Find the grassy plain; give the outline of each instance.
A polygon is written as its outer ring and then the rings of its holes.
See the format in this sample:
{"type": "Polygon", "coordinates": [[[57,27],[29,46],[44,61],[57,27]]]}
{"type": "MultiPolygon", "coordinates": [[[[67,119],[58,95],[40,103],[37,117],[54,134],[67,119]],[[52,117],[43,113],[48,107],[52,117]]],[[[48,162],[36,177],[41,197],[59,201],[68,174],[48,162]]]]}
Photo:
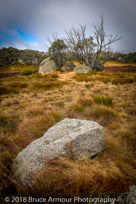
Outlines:
{"type": "MultiPolygon", "coordinates": [[[[119,193],[128,191],[130,185],[136,184],[136,125],[135,121],[136,117],[136,73],[126,72],[111,73],[103,72],[91,72],[87,74],[80,74],[76,75],[72,72],[63,73],[57,72],[55,74],[41,75],[37,73],[30,75],[17,76],[4,78],[0,79],[0,152],[1,156],[0,167],[0,183],[1,199],[10,195],[21,195],[39,197],[46,197],[46,195],[56,197],[70,197],[74,196],[87,197],[93,197],[109,195],[118,195],[119,193]],[[86,158],[83,162],[75,161],[73,157],[70,161],[64,158],[58,161],[53,161],[47,166],[38,179],[35,179],[35,184],[33,189],[25,189],[17,184],[13,177],[11,169],[13,160],[17,154],[31,142],[36,139],[42,136],[48,128],[52,126],[57,122],[66,117],[93,120],[104,126],[106,137],[106,146],[104,152],[91,160],[86,158]]],[[[6,68],[0,72],[11,72],[38,69],[35,67],[22,65],[20,68],[19,65],[6,68]]]]}

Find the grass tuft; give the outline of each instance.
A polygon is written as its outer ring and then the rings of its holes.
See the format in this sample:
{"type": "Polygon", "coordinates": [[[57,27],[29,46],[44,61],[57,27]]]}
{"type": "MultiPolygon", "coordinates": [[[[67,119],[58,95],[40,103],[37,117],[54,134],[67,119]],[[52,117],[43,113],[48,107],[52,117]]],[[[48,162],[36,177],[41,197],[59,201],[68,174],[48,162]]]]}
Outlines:
{"type": "Polygon", "coordinates": [[[78,99],[77,102],[78,103],[85,107],[88,106],[90,106],[91,107],[93,103],[93,102],[92,98],[82,97],[78,99]]]}
{"type": "Polygon", "coordinates": [[[18,94],[19,92],[19,90],[11,87],[0,87],[0,95],[14,94],[18,94]]]}
{"type": "Polygon", "coordinates": [[[18,118],[15,118],[8,115],[0,114],[0,133],[2,131],[6,132],[11,131],[11,132],[15,132],[16,129],[18,124],[18,118]]]}
{"type": "Polygon", "coordinates": [[[113,99],[109,97],[99,96],[94,96],[93,99],[96,105],[97,104],[102,104],[106,106],[111,107],[113,108],[114,106],[113,99]]]}
{"type": "Polygon", "coordinates": [[[58,81],[54,81],[52,82],[48,82],[44,83],[46,82],[42,83],[38,82],[33,83],[33,84],[32,88],[35,89],[41,89],[45,91],[46,90],[56,88],[61,88],[64,84],[65,86],[66,82],[58,81]]]}
{"type": "Polygon", "coordinates": [[[125,79],[122,78],[118,79],[120,78],[116,79],[115,79],[111,82],[114,84],[123,84],[134,83],[136,81],[134,79],[130,78],[123,78],[125,79]]]}
{"type": "Polygon", "coordinates": [[[25,88],[29,85],[25,82],[23,83],[21,82],[22,83],[19,82],[12,82],[11,84],[10,82],[10,87],[15,88],[25,88]]]}
{"type": "Polygon", "coordinates": [[[118,116],[118,114],[110,108],[102,105],[96,105],[94,106],[90,109],[88,110],[87,115],[92,118],[92,120],[99,122],[101,125],[106,126],[115,120],[117,120],[118,116]]]}
{"type": "Polygon", "coordinates": [[[79,112],[85,111],[84,110],[84,109],[83,105],[75,103],[74,103],[69,107],[70,111],[79,112]]]}
{"type": "Polygon", "coordinates": [[[38,72],[38,68],[37,70],[25,70],[20,73],[21,76],[27,75],[31,75],[37,73],[38,72]]]}
{"type": "MultiPolygon", "coordinates": [[[[36,139],[43,136],[43,135],[50,127],[54,125],[65,117],[64,115],[56,111],[45,111],[41,114],[37,115],[34,114],[36,113],[33,109],[33,112],[29,112],[29,115],[26,115],[26,116],[22,122],[19,126],[18,128],[17,135],[18,136],[24,140],[24,144],[22,141],[21,148],[23,148],[35,139],[36,139]]],[[[18,137],[14,138],[17,140],[18,137]]],[[[40,113],[39,110],[38,112],[40,113]]]]}

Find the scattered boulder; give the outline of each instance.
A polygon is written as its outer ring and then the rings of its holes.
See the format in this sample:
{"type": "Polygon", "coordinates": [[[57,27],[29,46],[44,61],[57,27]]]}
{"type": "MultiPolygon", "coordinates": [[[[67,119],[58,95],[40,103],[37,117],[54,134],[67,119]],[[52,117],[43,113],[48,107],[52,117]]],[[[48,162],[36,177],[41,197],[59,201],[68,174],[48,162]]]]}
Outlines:
{"type": "Polygon", "coordinates": [[[61,67],[61,71],[63,72],[67,72],[67,68],[65,67],[61,67]]]}
{"type": "Polygon", "coordinates": [[[21,184],[22,185],[32,185],[32,177],[33,173],[40,171],[45,164],[51,159],[58,159],[61,155],[65,155],[69,156],[71,152],[68,144],[71,144],[73,154],[75,159],[82,159],[85,157],[89,157],[89,158],[93,157],[104,150],[105,145],[105,141],[104,136],[105,136],[103,127],[97,123],[93,121],[86,120],[72,119],[67,118],[57,123],[52,127],[48,129],[48,131],[40,138],[34,141],[30,144],[18,154],[14,161],[13,168],[16,177],[21,184]]]}
{"type": "Polygon", "coordinates": [[[76,66],[74,70],[74,72],[78,74],[79,73],[87,73],[92,70],[90,67],[83,65],[80,64],[76,66]]]}
{"type": "Polygon", "coordinates": [[[47,58],[40,63],[40,67],[38,73],[46,74],[49,73],[56,72],[56,66],[54,61],[52,60],[49,59],[51,58],[47,58]]]}

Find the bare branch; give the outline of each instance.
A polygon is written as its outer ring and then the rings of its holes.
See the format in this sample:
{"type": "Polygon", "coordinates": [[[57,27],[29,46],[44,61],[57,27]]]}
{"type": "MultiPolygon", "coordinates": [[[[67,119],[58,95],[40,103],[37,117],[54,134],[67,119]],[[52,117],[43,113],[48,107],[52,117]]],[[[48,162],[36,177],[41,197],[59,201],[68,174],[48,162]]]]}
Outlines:
{"type": "Polygon", "coordinates": [[[107,56],[109,56],[109,51],[111,44],[121,39],[122,38],[118,35],[120,34],[112,35],[107,35],[104,29],[104,23],[103,16],[100,16],[100,24],[98,24],[94,25],[94,38],[96,42],[97,45],[95,50],[94,57],[91,64],[92,69],[93,69],[96,62],[99,56],[102,52],[105,53],[107,53],[107,56]]]}

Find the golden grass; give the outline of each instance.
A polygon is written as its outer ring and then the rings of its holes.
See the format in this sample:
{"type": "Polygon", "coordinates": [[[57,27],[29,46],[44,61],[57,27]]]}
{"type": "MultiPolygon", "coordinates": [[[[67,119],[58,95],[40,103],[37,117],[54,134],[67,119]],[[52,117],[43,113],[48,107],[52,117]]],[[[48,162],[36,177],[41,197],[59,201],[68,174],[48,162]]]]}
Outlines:
{"type": "Polygon", "coordinates": [[[28,70],[33,70],[31,71],[36,70],[40,67],[31,65],[27,66],[29,65],[25,65],[18,63],[20,64],[13,65],[9,65],[5,67],[2,67],[2,69],[0,69],[0,73],[3,73],[8,72],[6,73],[20,72],[28,70]]]}
{"type": "Polygon", "coordinates": [[[84,107],[89,106],[89,107],[93,105],[91,104],[95,103],[93,102],[92,98],[86,97],[81,97],[77,100],[77,104],[78,103],[84,106],[84,107]]]}
{"type": "Polygon", "coordinates": [[[112,98],[108,97],[98,96],[94,96],[93,98],[95,103],[98,104],[102,104],[109,107],[114,107],[114,104],[112,98]]]}
{"type": "Polygon", "coordinates": [[[76,195],[83,197],[88,197],[88,196],[92,197],[99,196],[101,197],[107,195],[114,195],[114,196],[120,192],[120,187],[122,191],[127,191],[129,185],[131,185],[136,177],[135,164],[128,160],[128,158],[135,159],[130,155],[125,148],[121,146],[119,142],[111,137],[107,136],[106,139],[106,147],[104,153],[92,160],[87,159],[89,158],[85,158],[81,161],[77,161],[73,159],[69,160],[65,158],[62,158],[58,160],[49,161],[48,163],[40,174],[34,176],[34,186],[31,188],[26,188],[28,195],[33,195],[41,196],[45,195],[50,196],[60,196],[73,197],[76,195]]]}
{"type": "Polygon", "coordinates": [[[87,74],[78,74],[74,76],[73,75],[73,79],[74,79],[79,82],[94,82],[94,83],[98,81],[101,82],[106,83],[104,84],[110,83],[119,85],[117,84],[124,84],[135,83],[136,81],[136,75],[134,74],[135,75],[129,74],[125,74],[127,75],[120,73],[113,73],[99,72],[101,73],[95,72],[91,72],[87,74]]]}
{"type": "MultiPolygon", "coordinates": [[[[114,73],[94,72],[87,74],[76,75],[72,72],[62,74],[58,72],[57,74],[52,74],[43,76],[39,74],[27,76],[18,76],[11,78],[7,78],[1,79],[0,86],[0,91],[1,95],[0,102],[1,106],[0,115],[0,147],[1,159],[0,164],[1,182],[0,189],[3,197],[10,195],[33,195],[38,197],[48,195],[54,196],[71,197],[77,195],[85,197],[116,194],[127,191],[130,185],[135,184],[136,176],[136,162],[135,160],[136,152],[135,148],[136,144],[135,118],[136,114],[135,103],[135,81],[136,73],[114,73]],[[13,179],[11,169],[13,160],[17,153],[34,140],[42,136],[46,130],[57,122],[66,117],[93,120],[103,125],[106,133],[106,147],[103,153],[91,160],[87,158],[83,161],[76,161],[63,158],[60,160],[50,161],[38,178],[35,175],[35,186],[31,189],[23,189],[13,179]]],[[[16,70],[11,67],[11,72],[16,70]]],[[[27,66],[27,69],[34,69],[27,66]]],[[[21,71],[25,68],[18,68],[21,71]]]]}
{"type": "Polygon", "coordinates": [[[42,136],[48,129],[49,128],[54,125],[58,122],[62,120],[65,116],[57,111],[53,110],[49,111],[45,109],[43,112],[41,112],[42,108],[38,108],[38,106],[36,109],[32,108],[28,110],[24,117],[23,121],[21,123],[18,127],[17,133],[15,137],[13,137],[13,141],[17,143],[18,146],[22,146],[20,147],[23,148],[27,145],[32,141],[42,136]],[[20,141],[25,141],[23,142],[20,145],[20,141]]]}
{"type": "MultiPolygon", "coordinates": [[[[104,67],[120,67],[124,66],[122,67],[127,66],[136,66],[136,63],[131,62],[125,63],[119,62],[114,60],[110,60],[104,64],[104,67]]],[[[77,65],[80,63],[76,60],[71,61],[76,65],[77,65]]]]}
{"type": "Polygon", "coordinates": [[[132,62],[126,63],[118,62],[114,60],[111,60],[107,62],[104,64],[104,67],[120,67],[124,66],[122,67],[127,66],[136,66],[136,63],[130,63],[132,62]]]}

